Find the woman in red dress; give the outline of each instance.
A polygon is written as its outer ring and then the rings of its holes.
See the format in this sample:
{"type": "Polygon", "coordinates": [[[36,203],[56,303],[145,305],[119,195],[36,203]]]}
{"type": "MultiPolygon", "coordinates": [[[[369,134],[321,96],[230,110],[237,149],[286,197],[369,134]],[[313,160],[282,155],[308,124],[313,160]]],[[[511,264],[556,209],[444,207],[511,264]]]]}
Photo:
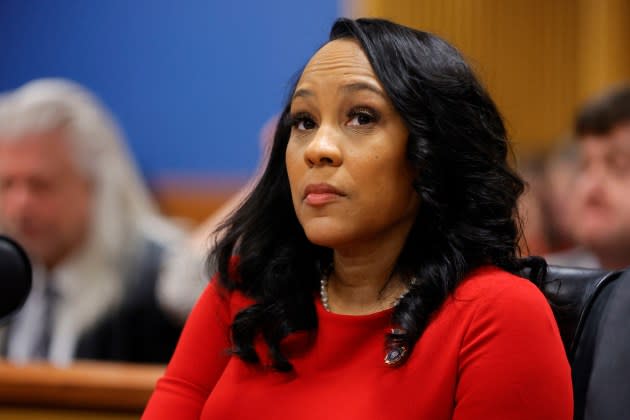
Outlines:
{"type": "Polygon", "coordinates": [[[236,212],[223,225],[222,237],[212,254],[220,268],[190,315],[177,349],[144,414],[144,419],[535,419],[572,419],[570,370],[552,313],[535,284],[515,275],[524,264],[518,257],[516,203],[524,184],[506,162],[509,149],[505,128],[494,104],[457,50],[436,36],[379,19],[339,20],[333,26],[329,42],[312,56],[295,85],[277,127],[269,162],[258,184],[236,212]]]}

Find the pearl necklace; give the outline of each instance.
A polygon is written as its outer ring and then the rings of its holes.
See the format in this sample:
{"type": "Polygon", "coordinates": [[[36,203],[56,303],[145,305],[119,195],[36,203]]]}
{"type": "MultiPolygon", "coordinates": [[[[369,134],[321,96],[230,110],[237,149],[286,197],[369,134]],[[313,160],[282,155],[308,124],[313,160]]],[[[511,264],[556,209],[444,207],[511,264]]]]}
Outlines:
{"type": "MultiPolygon", "coordinates": [[[[326,273],[320,280],[320,298],[322,305],[327,312],[332,312],[329,304],[328,290],[328,276],[326,273]]],[[[408,293],[410,289],[407,289],[396,299],[391,307],[396,307],[399,303],[408,293]]],[[[415,278],[411,281],[411,285],[417,284],[415,278]]]]}

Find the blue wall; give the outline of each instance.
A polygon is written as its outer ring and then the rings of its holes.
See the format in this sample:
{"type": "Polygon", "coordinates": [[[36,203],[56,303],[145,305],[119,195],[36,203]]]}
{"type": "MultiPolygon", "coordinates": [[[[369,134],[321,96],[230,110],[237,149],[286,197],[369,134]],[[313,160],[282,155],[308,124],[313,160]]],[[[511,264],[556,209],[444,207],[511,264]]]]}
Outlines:
{"type": "Polygon", "coordinates": [[[337,0],[270,0],[266,1],[164,0],[0,0],[0,91],[13,89],[33,78],[57,76],[73,79],[93,90],[114,113],[126,134],[132,150],[144,174],[149,180],[173,176],[216,177],[246,177],[257,165],[259,151],[258,139],[261,126],[278,111],[289,87],[289,81],[326,37],[331,24],[339,12],[337,0]]]}

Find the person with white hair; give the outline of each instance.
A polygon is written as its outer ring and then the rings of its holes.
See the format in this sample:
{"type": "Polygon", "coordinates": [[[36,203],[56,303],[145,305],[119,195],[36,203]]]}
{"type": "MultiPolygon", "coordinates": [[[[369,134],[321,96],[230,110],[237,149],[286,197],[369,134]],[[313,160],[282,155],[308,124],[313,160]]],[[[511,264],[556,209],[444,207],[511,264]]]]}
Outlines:
{"type": "Polygon", "coordinates": [[[157,299],[157,294],[161,265],[169,251],[183,242],[184,233],[160,215],[134,164],[114,119],[97,98],[76,83],[61,79],[42,79],[33,81],[12,92],[0,96],[0,231],[12,237],[25,247],[34,265],[33,289],[21,312],[0,330],[0,352],[10,360],[22,362],[38,359],[64,365],[78,358],[166,363],[174,348],[182,325],[172,318],[157,299]]]}

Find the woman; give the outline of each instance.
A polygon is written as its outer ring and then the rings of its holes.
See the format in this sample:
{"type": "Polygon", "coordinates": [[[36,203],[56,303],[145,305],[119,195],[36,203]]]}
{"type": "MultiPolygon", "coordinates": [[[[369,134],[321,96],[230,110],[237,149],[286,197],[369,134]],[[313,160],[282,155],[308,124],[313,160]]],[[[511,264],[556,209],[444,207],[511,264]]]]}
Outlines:
{"type": "Polygon", "coordinates": [[[305,66],[278,124],[268,166],[252,193],[224,225],[225,233],[213,253],[220,270],[192,312],[177,349],[144,414],[144,419],[233,419],[570,419],[572,414],[570,372],[554,319],[545,299],[533,284],[512,274],[522,265],[517,258],[518,225],[515,221],[516,203],[524,184],[507,165],[508,144],[504,127],[496,108],[457,51],[437,37],[381,20],[339,20],[333,26],[330,39],[305,66]]]}

